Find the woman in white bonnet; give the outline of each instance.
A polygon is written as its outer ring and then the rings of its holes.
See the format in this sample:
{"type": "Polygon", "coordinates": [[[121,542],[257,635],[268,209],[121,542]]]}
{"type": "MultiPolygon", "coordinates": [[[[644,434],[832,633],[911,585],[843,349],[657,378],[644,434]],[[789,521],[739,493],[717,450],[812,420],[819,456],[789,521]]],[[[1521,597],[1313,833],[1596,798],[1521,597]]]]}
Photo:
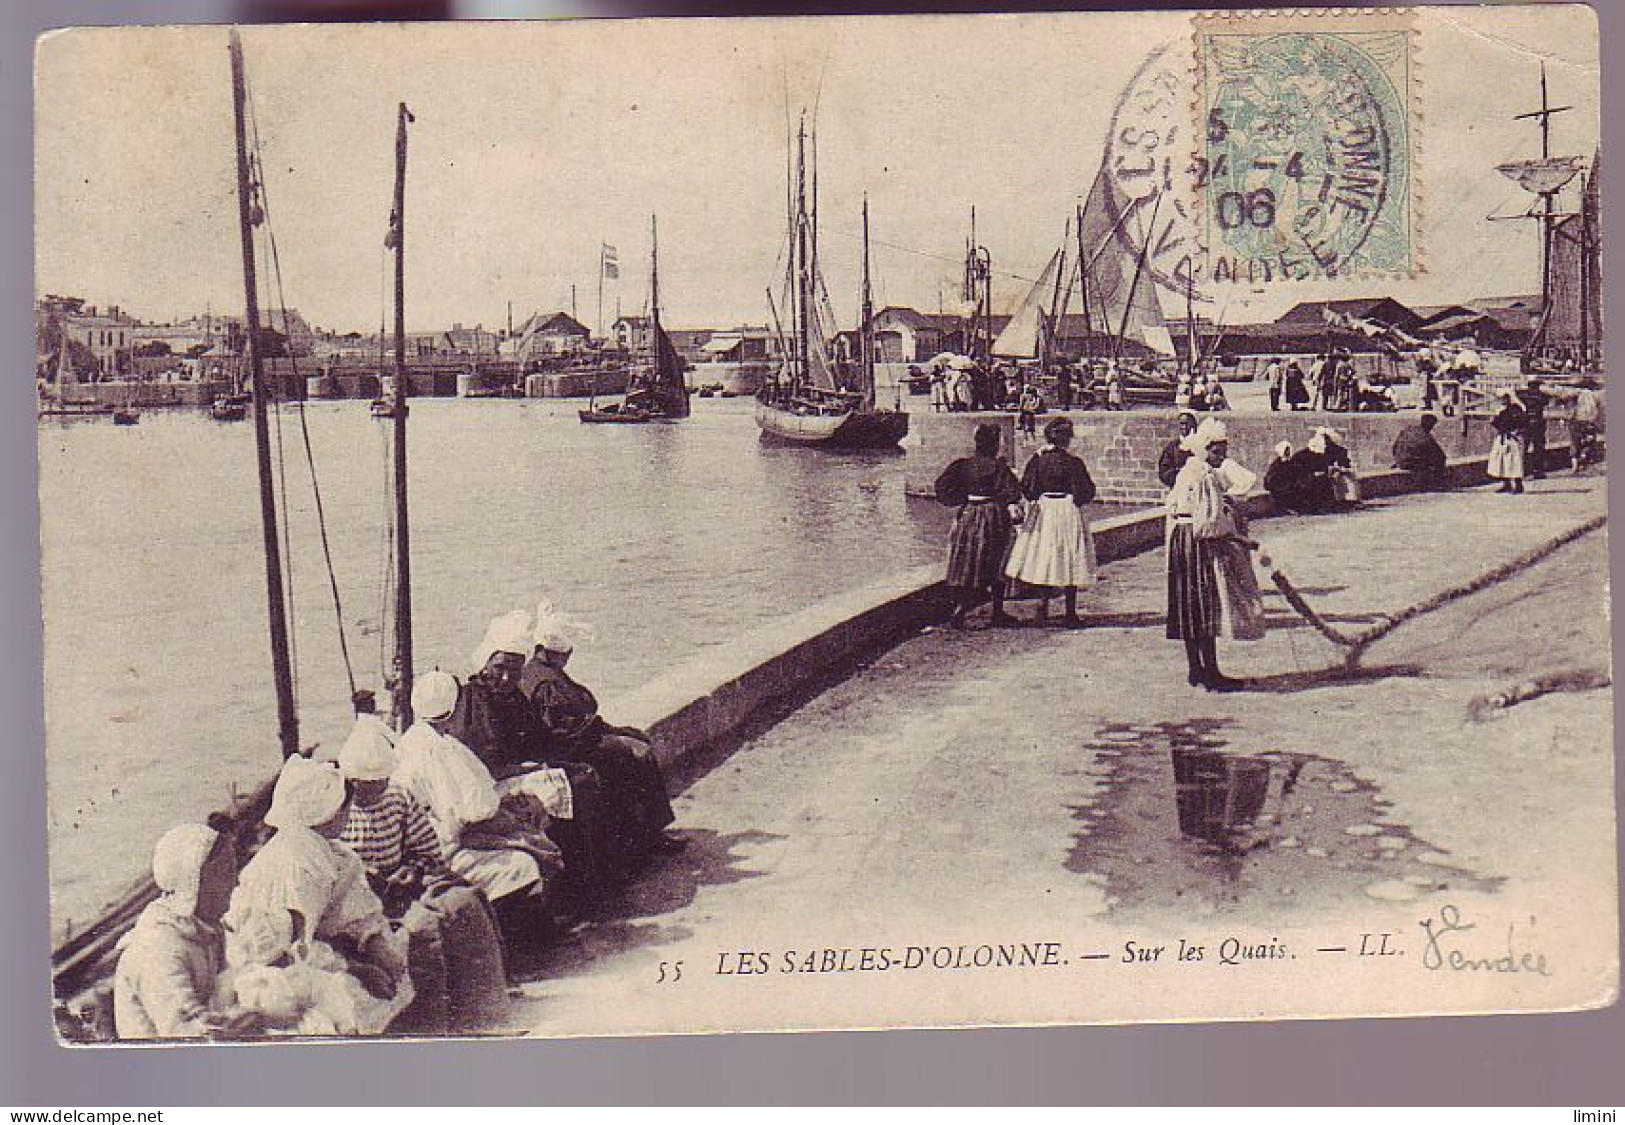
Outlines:
{"type": "Polygon", "coordinates": [[[445,861],[452,871],[485,892],[493,904],[518,896],[540,903],[547,885],[543,879],[562,872],[562,861],[555,844],[502,810],[496,783],[477,755],[445,731],[456,707],[460,687],[449,673],[436,670],[417,676],[411,696],[415,721],[395,745],[398,761],[392,780],[422,805],[434,826],[445,861]]]}
{"type": "Polygon", "coordinates": [[[114,977],[115,1030],[120,1039],[199,1037],[225,1029],[243,1031],[244,1021],[236,1021],[215,1006],[216,985],[225,962],[225,939],[221,924],[236,876],[235,851],[229,838],[204,825],[189,823],[175,826],[161,838],[154,851],[151,873],[161,895],[147,906],[123,941],[114,977]]]}
{"type": "MultiPolygon", "coordinates": [[[[289,758],[279,775],[265,822],[277,831],[242,871],[224,922],[235,935],[278,929],[291,912],[304,927],[296,939],[325,942],[343,955],[349,971],[374,998],[386,1002],[372,1012],[364,1032],[380,1032],[413,995],[406,969],[406,938],[391,929],[380,901],[370,888],[361,859],[336,840],[346,819],[346,789],[338,768],[299,757],[289,758]]],[[[247,968],[246,951],[228,940],[227,965],[247,968]]]]}
{"type": "Polygon", "coordinates": [[[577,636],[591,635],[586,627],[560,614],[546,599],[538,607],[533,653],[522,673],[519,687],[529,700],[538,754],[550,762],[580,763],[591,767],[603,782],[605,814],[615,845],[607,874],[622,879],[651,851],[676,851],[685,846],[684,838],[664,831],[675,819],[663,773],[647,734],[635,728],[614,726],[602,719],[595,695],[566,672],[577,636]]]}
{"type": "Polygon", "coordinates": [[[1225,632],[1225,613],[1219,559],[1222,540],[1239,538],[1234,511],[1226,496],[1226,476],[1220,471],[1228,459],[1228,434],[1224,423],[1209,417],[1183,441],[1192,455],[1183,465],[1167,500],[1173,526],[1167,550],[1167,637],[1183,641],[1187,656],[1189,684],[1213,691],[1235,691],[1244,686],[1242,682],[1224,675],[1217,666],[1216,639],[1225,632]]]}

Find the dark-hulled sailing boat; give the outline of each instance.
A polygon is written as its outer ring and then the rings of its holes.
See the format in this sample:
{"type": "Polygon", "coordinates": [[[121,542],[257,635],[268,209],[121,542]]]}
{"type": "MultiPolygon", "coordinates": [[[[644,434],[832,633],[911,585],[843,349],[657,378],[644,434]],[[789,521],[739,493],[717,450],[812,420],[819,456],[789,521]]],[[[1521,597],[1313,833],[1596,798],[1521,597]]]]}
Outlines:
{"type": "MultiPolygon", "coordinates": [[[[807,187],[807,133],[804,121],[799,130],[792,179],[795,201],[789,216],[789,244],[785,289],[788,330],[780,323],[781,352],[786,358],[775,378],[765,383],[757,395],[756,418],[764,437],[796,444],[845,448],[883,448],[895,446],[908,432],[908,414],[876,407],[872,316],[865,310],[860,334],[863,340],[859,362],[842,368],[832,356],[831,339],[834,318],[819,268],[816,202],[809,206],[807,187]]],[[[864,286],[868,293],[867,204],[864,214],[864,286]]]]}
{"type": "Polygon", "coordinates": [[[658,236],[656,220],[651,217],[651,288],[648,354],[645,361],[634,366],[627,392],[622,401],[600,408],[594,403],[579,412],[580,420],[584,423],[633,424],[677,421],[690,415],[689,397],[684,375],[685,366],[661,323],[658,275],[658,236]]]}

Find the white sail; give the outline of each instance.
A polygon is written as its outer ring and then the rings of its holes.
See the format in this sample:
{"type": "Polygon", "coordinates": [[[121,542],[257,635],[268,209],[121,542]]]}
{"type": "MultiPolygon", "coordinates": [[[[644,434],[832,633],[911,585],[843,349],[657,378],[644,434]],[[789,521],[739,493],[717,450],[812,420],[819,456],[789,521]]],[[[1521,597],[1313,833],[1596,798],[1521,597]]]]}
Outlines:
{"type": "Polygon", "coordinates": [[[1133,203],[1112,197],[1111,177],[1102,174],[1096,178],[1084,208],[1080,242],[1087,257],[1085,261],[1090,320],[1093,330],[1140,343],[1158,352],[1167,333],[1150,268],[1141,268],[1139,221],[1145,220],[1133,213],[1133,203]]]}
{"type": "Polygon", "coordinates": [[[1140,341],[1153,351],[1159,354],[1174,357],[1177,353],[1169,330],[1164,324],[1144,325],[1141,330],[1140,341]]]}
{"type": "Polygon", "coordinates": [[[1055,289],[1055,277],[1059,266],[1060,254],[1057,250],[990,349],[993,356],[1004,358],[1036,358],[1039,354],[1040,336],[1044,319],[1049,314],[1045,304],[1055,289]]]}

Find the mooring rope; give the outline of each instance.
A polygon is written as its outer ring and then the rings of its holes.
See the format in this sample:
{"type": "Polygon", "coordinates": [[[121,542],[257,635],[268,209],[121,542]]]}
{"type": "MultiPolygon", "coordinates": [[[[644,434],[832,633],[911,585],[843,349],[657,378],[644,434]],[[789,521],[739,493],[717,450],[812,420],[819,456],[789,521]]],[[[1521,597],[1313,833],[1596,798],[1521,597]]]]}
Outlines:
{"type": "Polygon", "coordinates": [[[1269,555],[1256,542],[1248,545],[1259,552],[1259,562],[1290,606],[1313,627],[1335,645],[1345,649],[1345,664],[1356,664],[1369,647],[1407,622],[1504,581],[1540,562],[1563,547],[1606,525],[1607,517],[1605,513],[1589,519],[1513,559],[1397,612],[1380,615],[1382,620],[1351,636],[1330,625],[1312,606],[1269,555]]]}

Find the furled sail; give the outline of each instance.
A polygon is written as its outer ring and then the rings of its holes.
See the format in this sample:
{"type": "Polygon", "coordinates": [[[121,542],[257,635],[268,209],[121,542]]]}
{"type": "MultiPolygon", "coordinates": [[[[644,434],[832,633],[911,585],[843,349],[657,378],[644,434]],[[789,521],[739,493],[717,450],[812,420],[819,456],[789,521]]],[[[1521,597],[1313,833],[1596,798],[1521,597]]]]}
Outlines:
{"type": "Polygon", "coordinates": [[[1542,195],[1562,190],[1581,170],[1583,160],[1578,157],[1556,157],[1508,162],[1497,166],[1497,170],[1533,194],[1542,195]]]}
{"type": "Polygon", "coordinates": [[[1140,251],[1135,240],[1142,237],[1130,202],[1112,199],[1111,177],[1097,176],[1083,210],[1081,244],[1086,254],[1087,284],[1092,321],[1113,336],[1117,334],[1165,354],[1173,354],[1168,334],[1147,330],[1165,327],[1151,271],[1139,268],[1140,251]]]}
{"type": "Polygon", "coordinates": [[[1579,213],[1563,217],[1552,224],[1549,269],[1549,303],[1543,315],[1535,347],[1541,352],[1571,351],[1581,358],[1595,358],[1601,347],[1601,300],[1599,202],[1599,169],[1594,162],[1590,177],[1585,182],[1579,213]]]}
{"type": "Polygon", "coordinates": [[[992,346],[990,354],[1002,358],[1035,358],[1039,355],[1041,335],[1048,311],[1045,306],[1055,287],[1055,279],[1060,259],[1060,251],[1056,250],[1044,269],[992,346]]]}

